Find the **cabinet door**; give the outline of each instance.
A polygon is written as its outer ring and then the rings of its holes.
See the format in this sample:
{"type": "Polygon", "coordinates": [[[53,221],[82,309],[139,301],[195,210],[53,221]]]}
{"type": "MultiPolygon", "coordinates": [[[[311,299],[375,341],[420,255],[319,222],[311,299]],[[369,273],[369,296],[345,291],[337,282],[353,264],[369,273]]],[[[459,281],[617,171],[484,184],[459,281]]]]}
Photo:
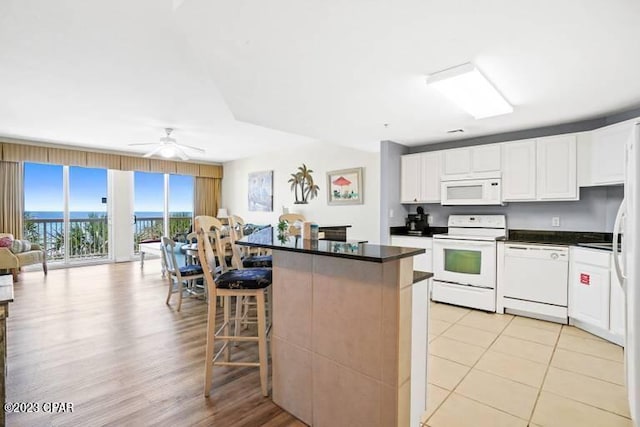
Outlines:
{"type": "Polygon", "coordinates": [[[422,153],[421,164],[422,177],[421,184],[421,197],[422,201],[427,202],[439,203],[441,200],[440,191],[441,165],[442,152],[436,152],[422,153]]]}
{"type": "Polygon", "coordinates": [[[444,151],[444,163],[443,174],[449,176],[459,176],[463,177],[470,174],[471,170],[471,148],[463,148],[444,151]]]}
{"type": "Polygon", "coordinates": [[[421,159],[420,154],[414,154],[410,155],[401,156],[401,202],[406,203],[413,203],[418,202],[421,196],[420,193],[421,169],[421,159]]]}
{"type": "Polygon", "coordinates": [[[562,135],[553,137],[543,138],[537,140],[537,193],[538,199],[545,200],[578,200],[578,194],[576,163],[577,159],[576,150],[576,135],[562,135]]]}
{"type": "Polygon", "coordinates": [[[592,136],[591,149],[591,185],[624,184],[625,166],[625,146],[627,139],[631,136],[632,126],[628,123],[621,124],[612,126],[594,131],[592,136]]]}
{"type": "Polygon", "coordinates": [[[624,292],[623,292],[615,271],[612,267],[611,272],[611,282],[610,305],[610,330],[612,333],[621,337],[623,343],[625,338],[626,312],[626,301],[624,292]]]}
{"type": "Polygon", "coordinates": [[[536,199],[536,140],[525,140],[527,141],[510,142],[503,145],[504,159],[502,170],[503,170],[503,201],[523,201],[536,199]]]}
{"type": "Polygon", "coordinates": [[[425,237],[399,236],[391,236],[391,245],[405,247],[424,248],[426,253],[414,256],[414,261],[413,270],[432,272],[432,239],[425,237]]]}
{"type": "Polygon", "coordinates": [[[471,148],[471,155],[472,165],[471,169],[474,174],[488,172],[499,172],[501,169],[501,144],[492,144],[488,145],[484,145],[471,148]]]}
{"type": "MultiPolygon", "coordinates": [[[[610,287],[610,269],[606,267],[598,266],[577,261],[573,261],[571,265],[569,305],[569,316],[576,319],[605,330],[609,330],[609,309],[610,287]]],[[[610,256],[605,251],[601,255],[610,256]]]]}

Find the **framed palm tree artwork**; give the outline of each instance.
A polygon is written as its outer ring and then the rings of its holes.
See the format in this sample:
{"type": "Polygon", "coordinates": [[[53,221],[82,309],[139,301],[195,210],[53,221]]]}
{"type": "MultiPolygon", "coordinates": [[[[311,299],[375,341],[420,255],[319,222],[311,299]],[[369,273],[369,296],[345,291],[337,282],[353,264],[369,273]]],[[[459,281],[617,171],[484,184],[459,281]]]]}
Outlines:
{"type": "Polygon", "coordinates": [[[327,185],[328,191],[327,200],[329,205],[339,205],[364,204],[364,196],[363,167],[333,171],[327,173],[327,185]]]}

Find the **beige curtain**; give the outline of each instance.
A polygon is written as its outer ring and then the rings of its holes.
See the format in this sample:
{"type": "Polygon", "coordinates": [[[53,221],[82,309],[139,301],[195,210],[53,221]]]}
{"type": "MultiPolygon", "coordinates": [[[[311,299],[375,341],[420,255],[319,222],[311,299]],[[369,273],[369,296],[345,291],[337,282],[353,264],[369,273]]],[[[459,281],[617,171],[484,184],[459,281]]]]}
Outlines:
{"type": "Polygon", "coordinates": [[[216,216],[220,206],[221,192],[221,179],[215,178],[197,177],[195,178],[194,201],[194,211],[196,216],[203,215],[216,216]]]}
{"type": "Polygon", "coordinates": [[[13,234],[17,238],[22,238],[23,222],[23,180],[22,167],[20,163],[0,161],[0,189],[2,196],[0,199],[0,232],[13,234]]]}

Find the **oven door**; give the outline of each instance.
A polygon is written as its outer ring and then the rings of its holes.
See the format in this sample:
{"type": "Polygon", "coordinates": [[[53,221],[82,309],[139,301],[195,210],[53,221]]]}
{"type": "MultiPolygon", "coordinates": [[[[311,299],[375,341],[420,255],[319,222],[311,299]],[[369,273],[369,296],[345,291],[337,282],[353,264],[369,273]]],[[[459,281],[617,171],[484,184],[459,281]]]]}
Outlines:
{"type": "Polygon", "coordinates": [[[484,241],[462,240],[442,239],[434,238],[433,247],[433,258],[434,280],[488,288],[495,288],[496,280],[496,241],[484,241]]]}

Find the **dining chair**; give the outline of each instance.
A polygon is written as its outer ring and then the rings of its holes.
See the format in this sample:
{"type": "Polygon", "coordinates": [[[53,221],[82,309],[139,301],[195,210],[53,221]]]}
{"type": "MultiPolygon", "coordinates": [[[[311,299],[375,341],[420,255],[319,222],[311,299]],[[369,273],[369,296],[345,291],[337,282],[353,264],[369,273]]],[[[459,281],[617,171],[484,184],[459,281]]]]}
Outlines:
{"type": "MultiPolygon", "coordinates": [[[[252,268],[263,267],[272,268],[272,255],[268,254],[262,254],[256,251],[250,251],[255,248],[244,246],[239,249],[242,257],[242,264],[244,268],[252,268]]],[[[234,244],[243,237],[244,237],[243,228],[245,224],[244,220],[240,217],[236,215],[232,215],[228,217],[230,230],[231,231],[230,236],[233,240],[234,244]]]]}
{"type": "Polygon", "coordinates": [[[270,327],[266,319],[266,294],[271,290],[272,272],[270,268],[256,268],[246,269],[242,267],[239,251],[231,236],[221,236],[222,224],[218,219],[210,216],[196,216],[195,221],[198,237],[198,245],[199,257],[204,268],[204,274],[209,296],[208,305],[204,395],[209,397],[213,379],[213,367],[218,365],[227,366],[252,366],[259,367],[262,395],[268,396],[268,382],[267,337],[270,327]],[[241,336],[239,332],[240,313],[236,309],[235,317],[231,319],[231,297],[241,298],[254,297],[257,303],[257,336],[241,336]],[[231,362],[231,343],[247,341],[258,342],[258,362],[231,362]],[[217,306],[215,302],[218,295],[224,298],[223,319],[222,324],[217,325],[217,306]],[[231,266],[227,265],[224,254],[224,248],[227,243],[231,246],[232,253],[231,266]],[[214,232],[216,251],[215,255],[211,241],[205,236],[210,230],[214,232]],[[216,256],[222,273],[214,277],[216,270],[216,256]],[[223,343],[219,350],[214,353],[215,345],[219,340],[223,343]],[[231,336],[231,325],[233,321],[235,328],[231,336]]]}
{"type": "Polygon", "coordinates": [[[288,231],[291,236],[299,236],[301,233],[301,228],[297,227],[294,225],[296,222],[301,223],[306,220],[303,214],[289,213],[287,214],[283,214],[279,216],[279,221],[286,221],[289,225],[288,231]]]}
{"type": "Polygon", "coordinates": [[[199,265],[191,265],[179,266],[177,261],[175,252],[176,248],[174,241],[167,237],[162,237],[161,246],[161,253],[166,270],[169,286],[166,304],[169,305],[171,297],[173,293],[178,293],[178,300],[177,311],[180,311],[184,292],[199,296],[206,296],[206,288],[202,286],[201,290],[198,289],[197,280],[204,279],[203,268],[199,265]]]}

